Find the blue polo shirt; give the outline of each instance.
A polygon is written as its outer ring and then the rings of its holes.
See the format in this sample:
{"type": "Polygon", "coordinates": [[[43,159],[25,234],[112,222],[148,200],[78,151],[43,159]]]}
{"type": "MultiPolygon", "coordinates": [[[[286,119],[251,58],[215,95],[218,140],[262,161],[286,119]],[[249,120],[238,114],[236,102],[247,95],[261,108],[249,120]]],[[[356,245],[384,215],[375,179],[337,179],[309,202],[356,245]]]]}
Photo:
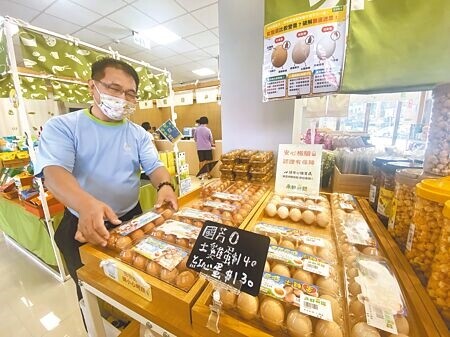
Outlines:
{"type": "MultiPolygon", "coordinates": [[[[120,122],[108,122],[102,121],[90,114],[88,108],[52,118],[45,124],[40,138],[35,169],[35,174],[40,174],[46,166],[56,165],[64,168],[73,175],[84,190],[111,207],[119,217],[125,214],[136,206],[139,197],[140,177],[141,167],[147,175],[152,173],[155,169],[164,165],[159,161],[157,151],[152,142],[149,134],[140,126],[126,119],[120,122]]],[[[77,216],[77,212],[71,209],[72,213],[77,216]]]]}

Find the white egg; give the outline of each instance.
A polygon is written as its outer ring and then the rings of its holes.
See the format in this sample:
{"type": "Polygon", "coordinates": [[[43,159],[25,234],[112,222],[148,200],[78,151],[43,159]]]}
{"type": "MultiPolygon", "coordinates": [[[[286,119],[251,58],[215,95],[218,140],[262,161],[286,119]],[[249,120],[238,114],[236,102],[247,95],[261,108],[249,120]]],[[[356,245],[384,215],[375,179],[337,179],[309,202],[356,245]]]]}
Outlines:
{"type": "Polygon", "coordinates": [[[277,213],[277,209],[275,205],[273,203],[269,203],[269,205],[268,203],[265,209],[266,214],[270,217],[274,217],[277,213]]]}
{"type": "Polygon", "coordinates": [[[300,64],[306,61],[310,53],[310,45],[305,43],[305,39],[300,39],[295,45],[292,52],[292,59],[295,64],[300,64]]]}
{"type": "Polygon", "coordinates": [[[321,227],[325,227],[328,226],[329,222],[330,222],[330,218],[328,214],[324,212],[316,215],[316,221],[317,225],[321,227]]]}
{"type": "Polygon", "coordinates": [[[292,208],[289,213],[289,216],[292,221],[296,222],[300,221],[302,214],[300,210],[296,208],[292,208]]]}
{"type": "Polygon", "coordinates": [[[281,219],[286,219],[289,215],[289,211],[287,207],[283,206],[279,207],[277,211],[278,215],[281,219]]]}
{"type": "Polygon", "coordinates": [[[305,224],[310,225],[314,222],[316,218],[313,212],[309,210],[305,210],[302,214],[302,220],[303,220],[305,224]]]}
{"type": "Polygon", "coordinates": [[[359,322],[354,325],[351,332],[351,337],[381,337],[377,329],[368,325],[367,323],[363,322],[359,322]]]}

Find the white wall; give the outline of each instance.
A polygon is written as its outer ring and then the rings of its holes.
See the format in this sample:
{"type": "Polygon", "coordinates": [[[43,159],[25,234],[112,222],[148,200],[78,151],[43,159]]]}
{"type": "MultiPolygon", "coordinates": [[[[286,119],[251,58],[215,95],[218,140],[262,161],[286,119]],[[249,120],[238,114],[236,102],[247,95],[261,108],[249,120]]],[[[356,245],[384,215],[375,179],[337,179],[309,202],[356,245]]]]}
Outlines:
{"type": "Polygon", "coordinates": [[[294,100],[279,101],[262,103],[262,73],[263,51],[264,1],[258,0],[220,0],[219,5],[220,63],[221,94],[222,100],[222,136],[224,152],[238,148],[272,150],[276,151],[280,143],[291,144],[292,137],[294,106],[294,100]]]}

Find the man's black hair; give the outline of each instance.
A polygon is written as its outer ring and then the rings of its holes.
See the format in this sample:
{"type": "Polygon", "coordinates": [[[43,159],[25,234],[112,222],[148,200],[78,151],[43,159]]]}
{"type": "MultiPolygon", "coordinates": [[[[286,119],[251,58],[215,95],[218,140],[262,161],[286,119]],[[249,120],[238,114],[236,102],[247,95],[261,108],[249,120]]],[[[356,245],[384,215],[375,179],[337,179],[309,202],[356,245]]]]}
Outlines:
{"type": "Polygon", "coordinates": [[[133,67],[127,63],[123,61],[110,58],[104,58],[100,60],[93,63],[91,69],[91,78],[95,80],[99,81],[103,79],[105,75],[105,68],[109,67],[122,70],[133,78],[136,84],[136,90],[138,89],[139,83],[139,77],[137,73],[133,67]]]}
{"type": "Polygon", "coordinates": [[[151,127],[149,123],[150,122],[143,122],[141,125],[147,132],[150,128],[151,130],[151,127]]]}

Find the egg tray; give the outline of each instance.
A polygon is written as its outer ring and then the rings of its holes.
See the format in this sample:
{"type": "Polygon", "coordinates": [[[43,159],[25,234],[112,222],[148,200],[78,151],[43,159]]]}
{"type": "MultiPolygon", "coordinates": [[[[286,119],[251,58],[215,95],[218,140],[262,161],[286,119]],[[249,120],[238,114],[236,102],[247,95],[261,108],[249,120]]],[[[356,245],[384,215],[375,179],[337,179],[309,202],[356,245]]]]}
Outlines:
{"type": "Polygon", "coordinates": [[[289,217],[282,219],[277,215],[271,217],[267,215],[266,210],[268,205],[272,199],[274,193],[271,193],[266,199],[261,208],[246,228],[248,230],[253,231],[253,229],[257,223],[261,222],[294,229],[302,230],[315,236],[318,236],[333,240],[335,236],[334,234],[333,223],[331,215],[331,212],[326,212],[330,215],[327,219],[328,225],[325,227],[316,226],[312,224],[310,226],[301,219],[297,221],[292,221],[289,217]]]}
{"type": "MultiPolygon", "coordinates": [[[[290,336],[327,337],[332,336],[333,330],[341,332],[338,337],[348,336],[345,327],[343,313],[343,302],[328,295],[321,297],[332,302],[332,311],[333,317],[339,323],[326,321],[300,313],[298,306],[274,298],[270,296],[261,294],[255,297],[242,292],[238,296],[229,292],[221,291],[221,298],[223,311],[220,315],[219,326],[221,336],[274,336],[281,337],[290,336]]],[[[194,329],[200,332],[202,336],[212,336],[212,332],[205,328],[208,315],[208,309],[212,302],[212,287],[210,284],[193,307],[193,323],[194,329]]]]}
{"type": "Polygon", "coordinates": [[[186,292],[190,290],[198,278],[198,273],[191,270],[186,267],[186,264],[190,251],[180,246],[177,246],[154,237],[150,235],[147,235],[134,242],[121,251],[116,258],[125,263],[143,272],[186,292]],[[163,242],[171,245],[180,251],[183,251],[187,254],[180,263],[178,263],[174,269],[170,270],[165,268],[156,262],[142,255],[138,252],[133,250],[138,244],[148,238],[150,238],[158,242],[163,242]]]}
{"type": "Polygon", "coordinates": [[[192,249],[203,226],[204,222],[198,220],[195,225],[180,221],[172,219],[168,219],[162,224],[153,228],[148,234],[158,239],[177,246],[187,249],[192,249]],[[179,229],[180,225],[184,229],[182,230],[179,229]]]}
{"type": "Polygon", "coordinates": [[[231,185],[234,183],[230,181],[215,180],[211,182],[202,186],[200,194],[200,198],[204,198],[208,197],[214,193],[215,192],[221,192],[225,190],[231,185]]]}
{"type": "MultiPolygon", "coordinates": [[[[345,284],[344,288],[346,296],[348,318],[347,322],[349,331],[351,332],[351,336],[397,336],[382,329],[367,325],[365,301],[367,301],[367,297],[363,296],[362,291],[361,281],[358,276],[365,267],[360,266],[358,261],[369,261],[372,263],[378,263],[389,271],[391,276],[395,278],[395,276],[392,272],[392,268],[387,260],[381,257],[368,256],[360,253],[355,261],[344,261],[344,270],[345,284]]],[[[403,307],[395,314],[391,317],[394,319],[398,334],[402,334],[401,337],[419,337],[410,328],[407,313],[409,311],[405,303],[404,296],[402,292],[400,297],[403,303],[403,307]]],[[[376,296],[380,296],[389,289],[394,287],[386,287],[380,286],[380,290],[376,296]]],[[[370,315],[385,316],[379,309],[375,309],[370,315]]],[[[387,306],[387,300],[381,300],[383,306],[387,306]]],[[[399,284],[397,286],[399,291],[401,292],[399,284]]],[[[370,275],[370,271],[364,273],[370,275]]]]}

